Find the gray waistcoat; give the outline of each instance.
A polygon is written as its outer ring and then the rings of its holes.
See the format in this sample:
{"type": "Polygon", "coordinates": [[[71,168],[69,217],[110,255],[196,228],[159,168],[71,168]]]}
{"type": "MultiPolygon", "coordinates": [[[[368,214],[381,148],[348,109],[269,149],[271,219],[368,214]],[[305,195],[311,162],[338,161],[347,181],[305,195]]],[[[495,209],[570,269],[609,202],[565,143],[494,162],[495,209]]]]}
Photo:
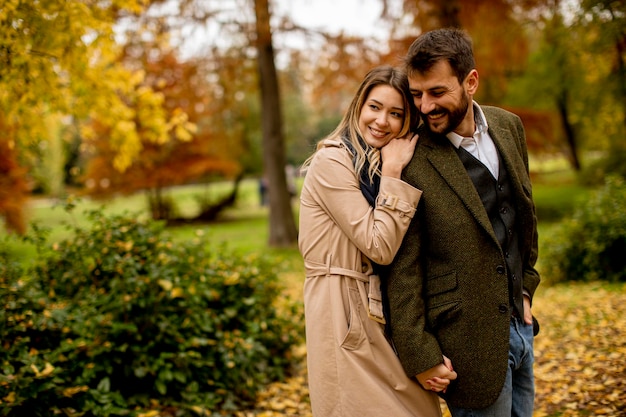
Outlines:
{"type": "Polygon", "coordinates": [[[509,301],[514,313],[523,318],[523,284],[522,279],[523,275],[521,254],[519,248],[519,242],[516,224],[516,217],[515,202],[513,201],[509,176],[505,166],[500,158],[499,177],[497,181],[482,163],[460,146],[457,152],[483,203],[505,258],[509,288],[509,301]]]}

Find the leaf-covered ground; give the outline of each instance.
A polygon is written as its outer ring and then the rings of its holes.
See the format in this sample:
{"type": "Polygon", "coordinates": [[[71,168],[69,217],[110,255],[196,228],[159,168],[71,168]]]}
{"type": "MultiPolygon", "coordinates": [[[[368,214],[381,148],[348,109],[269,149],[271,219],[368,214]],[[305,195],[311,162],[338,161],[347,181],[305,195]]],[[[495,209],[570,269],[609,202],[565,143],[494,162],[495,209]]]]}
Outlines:
{"type": "MultiPolygon", "coordinates": [[[[541,332],[535,340],[536,370],[536,383],[537,391],[534,417],[601,416],[626,416],[626,285],[612,285],[593,283],[561,285],[552,287],[540,287],[535,299],[533,310],[542,325],[541,332]]],[[[312,416],[309,403],[303,349],[301,364],[295,375],[284,383],[275,383],[260,395],[257,410],[239,413],[238,417],[312,416]]],[[[449,415],[444,405],[444,416],[449,415]]]]}

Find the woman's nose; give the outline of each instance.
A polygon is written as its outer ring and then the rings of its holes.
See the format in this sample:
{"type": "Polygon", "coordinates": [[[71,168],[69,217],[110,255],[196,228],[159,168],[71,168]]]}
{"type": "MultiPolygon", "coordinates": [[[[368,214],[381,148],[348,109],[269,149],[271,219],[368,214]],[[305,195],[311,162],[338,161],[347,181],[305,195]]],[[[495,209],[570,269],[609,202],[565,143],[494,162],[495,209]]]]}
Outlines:
{"type": "Polygon", "coordinates": [[[377,117],[376,122],[377,124],[381,126],[387,126],[389,122],[388,119],[389,115],[385,112],[383,112],[377,117]]]}

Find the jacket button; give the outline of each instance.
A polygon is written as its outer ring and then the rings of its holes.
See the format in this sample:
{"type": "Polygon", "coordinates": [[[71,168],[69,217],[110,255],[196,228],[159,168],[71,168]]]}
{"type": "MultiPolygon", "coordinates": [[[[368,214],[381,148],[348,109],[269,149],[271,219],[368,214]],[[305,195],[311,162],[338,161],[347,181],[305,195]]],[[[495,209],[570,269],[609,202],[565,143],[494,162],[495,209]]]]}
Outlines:
{"type": "Polygon", "coordinates": [[[496,267],[496,271],[497,273],[502,275],[503,274],[506,272],[505,267],[501,265],[499,265],[496,267]]]}
{"type": "Polygon", "coordinates": [[[510,308],[507,305],[503,304],[500,305],[499,306],[499,312],[503,314],[508,313],[509,309],[510,308]]]}

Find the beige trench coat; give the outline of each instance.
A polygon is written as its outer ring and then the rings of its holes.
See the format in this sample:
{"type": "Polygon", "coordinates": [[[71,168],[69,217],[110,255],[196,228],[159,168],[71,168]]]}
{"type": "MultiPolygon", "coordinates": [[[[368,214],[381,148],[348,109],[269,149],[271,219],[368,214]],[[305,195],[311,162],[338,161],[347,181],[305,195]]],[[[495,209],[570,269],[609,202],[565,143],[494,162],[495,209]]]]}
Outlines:
{"type": "Polygon", "coordinates": [[[380,283],[377,276],[373,275],[370,260],[380,264],[389,264],[398,250],[422,193],[401,180],[389,177],[382,177],[376,208],[372,208],[362,195],[350,155],[340,142],[327,140],[326,146],[317,152],[307,172],[301,195],[299,247],[305,262],[306,274],[304,293],[307,355],[310,397],[314,417],[351,416],[437,417],[441,415],[438,397],[433,393],[425,390],[413,379],[408,378],[384,333],[384,325],[371,317],[370,310],[375,315],[380,314],[380,283]]]}

